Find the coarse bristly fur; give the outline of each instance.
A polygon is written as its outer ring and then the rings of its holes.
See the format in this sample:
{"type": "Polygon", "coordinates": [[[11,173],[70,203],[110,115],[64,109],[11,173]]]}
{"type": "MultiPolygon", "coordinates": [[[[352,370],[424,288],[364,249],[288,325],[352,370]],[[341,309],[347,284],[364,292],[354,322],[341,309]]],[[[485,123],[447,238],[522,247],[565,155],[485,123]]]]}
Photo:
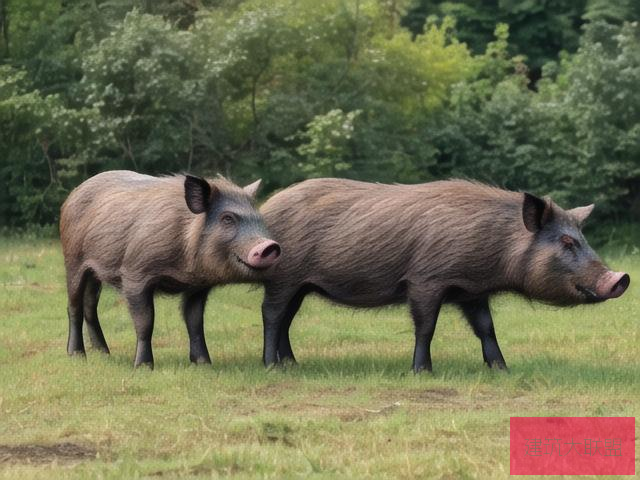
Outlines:
{"type": "Polygon", "coordinates": [[[497,344],[487,301],[491,294],[501,291],[515,291],[535,299],[559,305],[577,304],[597,300],[592,293],[598,280],[607,270],[581,234],[580,225],[591,211],[592,206],[566,211],[549,200],[463,180],[438,181],[419,185],[386,185],[339,179],[314,179],[297,184],[274,195],[261,208],[267,226],[287,255],[269,274],[265,284],[263,311],[265,326],[265,364],[293,358],[288,336],[288,326],[307,292],[317,292],[337,302],[351,306],[370,307],[408,301],[416,326],[416,345],[415,370],[431,368],[428,348],[441,302],[459,303],[482,342],[485,362],[505,366],[497,344]],[[567,248],[565,237],[575,240],[574,248],[567,248]]]}
{"type": "MultiPolygon", "coordinates": [[[[259,279],[261,273],[243,261],[252,247],[270,237],[254,204],[255,184],[244,189],[223,178],[208,180],[183,175],[156,177],[125,171],[109,171],[92,177],[74,190],[62,206],[60,232],[67,276],[70,325],[69,353],[84,353],[81,334],[83,312],[94,346],[108,352],[95,312],[101,283],[105,282],[117,288],[128,301],[137,331],[145,329],[138,324],[147,324],[147,330],[153,326],[153,293],[157,290],[172,293],[184,292],[183,309],[189,329],[189,314],[197,325],[209,288],[215,285],[231,282],[252,281],[259,279]],[[191,208],[202,208],[196,214],[191,208]],[[227,223],[219,221],[223,215],[227,223]]],[[[208,361],[203,338],[195,353],[196,361],[208,361]]]]}

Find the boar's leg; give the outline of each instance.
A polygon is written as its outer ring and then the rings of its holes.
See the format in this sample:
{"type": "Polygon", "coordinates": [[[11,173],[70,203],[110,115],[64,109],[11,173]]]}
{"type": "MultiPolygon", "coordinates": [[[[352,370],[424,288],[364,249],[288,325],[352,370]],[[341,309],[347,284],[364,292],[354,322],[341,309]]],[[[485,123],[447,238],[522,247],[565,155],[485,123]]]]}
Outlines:
{"type": "Polygon", "coordinates": [[[288,332],[290,324],[302,301],[304,295],[299,295],[298,288],[291,288],[267,284],[265,287],[265,295],[262,307],[264,336],[263,357],[263,362],[266,367],[276,364],[278,360],[288,358],[293,359],[293,354],[288,336],[288,332]]]}
{"type": "Polygon", "coordinates": [[[209,289],[193,292],[184,293],[182,300],[182,312],[189,336],[190,348],[190,361],[197,364],[211,364],[210,356],[206,345],[203,325],[204,319],[204,311],[209,289]]]}
{"type": "Polygon", "coordinates": [[[296,361],[291,345],[289,335],[290,326],[302,303],[306,294],[301,290],[296,293],[292,299],[287,305],[280,326],[277,355],[278,362],[282,363],[287,362],[295,363],[296,361]]]}
{"type": "Polygon", "coordinates": [[[83,339],[82,326],[83,319],[82,306],[70,301],[67,310],[69,322],[69,331],[67,349],[68,354],[72,356],[75,355],[85,355],[85,351],[83,339]]]}
{"type": "Polygon", "coordinates": [[[424,370],[432,372],[432,364],[430,352],[430,345],[433,337],[440,308],[441,300],[441,296],[425,295],[419,299],[409,298],[411,312],[415,327],[415,345],[413,361],[413,372],[417,373],[424,370]]]}
{"type": "Polygon", "coordinates": [[[85,281],[85,276],[84,272],[67,269],[67,276],[68,305],[67,309],[69,324],[69,331],[67,349],[68,355],[85,355],[85,349],[83,339],[83,292],[85,281]]]}
{"type": "Polygon", "coordinates": [[[149,290],[139,294],[131,295],[125,295],[128,302],[129,310],[133,320],[137,338],[136,357],[135,355],[134,368],[142,365],[146,365],[153,369],[153,358],[151,341],[154,323],[154,314],[153,291],[149,290]]]}
{"type": "Polygon", "coordinates": [[[86,285],[84,289],[83,307],[84,313],[84,318],[86,323],[92,346],[96,349],[108,354],[110,353],[109,349],[100,325],[97,312],[97,307],[100,295],[101,287],[101,282],[90,274],[87,279],[86,285]]]}
{"type": "Polygon", "coordinates": [[[487,297],[482,299],[459,303],[467,320],[473,329],[475,334],[481,341],[483,357],[488,366],[503,369],[507,368],[505,361],[499,347],[496,336],[493,322],[487,297]]]}
{"type": "Polygon", "coordinates": [[[263,363],[265,367],[269,367],[278,363],[278,351],[281,323],[286,313],[288,303],[274,303],[265,296],[262,306],[263,324],[263,363]]]}

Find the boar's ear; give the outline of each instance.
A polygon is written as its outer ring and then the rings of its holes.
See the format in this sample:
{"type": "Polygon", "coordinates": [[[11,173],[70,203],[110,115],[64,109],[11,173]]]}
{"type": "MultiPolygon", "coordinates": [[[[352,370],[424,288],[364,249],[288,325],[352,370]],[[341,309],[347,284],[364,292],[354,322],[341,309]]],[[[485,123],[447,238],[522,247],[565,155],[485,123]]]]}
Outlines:
{"type": "Polygon", "coordinates": [[[244,187],[243,190],[251,197],[255,199],[257,193],[261,185],[262,180],[258,178],[258,180],[244,187]]]}
{"type": "Polygon", "coordinates": [[[525,192],[523,206],[522,214],[525,227],[531,232],[534,233],[538,232],[546,224],[552,219],[552,206],[549,202],[534,195],[525,192]]]}
{"type": "Polygon", "coordinates": [[[195,214],[203,213],[207,211],[211,203],[212,195],[212,186],[203,178],[190,175],[186,175],[184,184],[185,192],[185,200],[190,211],[195,214]]]}
{"type": "Polygon", "coordinates": [[[593,210],[595,205],[591,204],[587,206],[579,207],[566,211],[570,216],[575,219],[580,227],[589,216],[593,210]]]}

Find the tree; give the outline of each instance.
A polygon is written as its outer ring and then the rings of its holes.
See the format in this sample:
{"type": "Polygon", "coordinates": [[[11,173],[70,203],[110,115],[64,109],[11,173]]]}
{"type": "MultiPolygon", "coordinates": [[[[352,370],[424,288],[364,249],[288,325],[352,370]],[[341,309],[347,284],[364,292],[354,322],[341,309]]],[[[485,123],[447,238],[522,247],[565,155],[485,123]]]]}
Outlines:
{"type": "Polygon", "coordinates": [[[626,21],[635,21],[640,19],[640,3],[633,0],[587,0],[585,10],[583,16],[584,19],[592,22],[603,21],[608,23],[620,25],[626,21]]]}
{"type": "Polygon", "coordinates": [[[8,57],[10,52],[9,45],[9,24],[7,4],[7,0],[0,0],[0,31],[2,43],[3,56],[8,57]]]}
{"type": "Polygon", "coordinates": [[[565,205],[599,200],[601,212],[620,216],[634,201],[640,205],[638,173],[638,96],[634,93],[640,81],[637,24],[615,24],[638,10],[634,3],[562,2],[527,0],[420,2],[369,0],[76,0],[3,0],[0,4],[3,46],[12,56],[0,56],[0,177],[9,187],[0,192],[0,211],[4,222],[18,224],[55,222],[61,200],[78,182],[100,171],[119,167],[160,174],[187,170],[208,175],[220,172],[242,183],[263,176],[265,194],[311,176],[332,175],[375,181],[412,183],[453,176],[469,176],[512,188],[552,194],[565,205]],[[433,16],[410,32],[400,27],[419,11],[433,16]],[[545,62],[535,91],[530,90],[531,69],[545,62]],[[589,22],[579,46],[574,46],[584,11],[589,22]],[[558,49],[578,49],[555,60],[558,49]],[[609,21],[591,21],[596,13],[609,21]]]}
{"type": "Polygon", "coordinates": [[[481,78],[458,85],[453,93],[448,113],[434,120],[429,139],[438,148],[437,163],[433,173],[437,176],[463,176],[477,178],[514,189],[526,189],[543,194],[549,194],[566,207],[594,202],[598,204],[596,215],[624,217],[637,199],[640,182],[640,104],[633,92],[640,79],[640,30],[637,24],[628,24],[621,28],[602,23],[589,25],[576,56],[566,58],[559,67],[547,69],[548,75],[540,82],[539,93],[530,91],[518,70],[494,84],[481,78]]]}
{"type": "Polygon", "coordinates": [[[0,66],[0,158],[0,178],[7,187],[0,192],[0,217],[5,225],[36,223],[48,223],[57,219],[59,207],[65,195],[65,179],[75,176],[73,159],[80,146],[87,142],[89,134],[88,121],[95,112],[85,109],[67,109],[58,95],[45,96],[30,86],[24,70],[17,70],[7,66],[0,66]]]}
{"type": "Polygon", "coordinates": [[[449,16],[456,19],[455,35],[461,42],[466,42],[474,53],[481,53],[486,45],[491,39],[496,24],[503,23],[508,25],[511,33],[510,55],[524,55],[533,74],[533,79],[537,80],[541,67],[546,63],[556,59],[560,51],[574,52],[577,48],[586,0],[495,0],[489,1],[467,0],[456,2],[446,1],[416,0],[402,22],[416,34],[432,23],[439,22],[445,17],[449,16]]]}
{"type": "Polygon", "coordinates": [[[95,132],[106,132],[105,136],[97,137],[90,147],[96,169],[102,169],[106,166],[132,169],[156,173],[193,168],[197,158],[210,152],[200,150],[195,140],[196,124],[206,109],[213,112],[205,115],[213,122],[206,128],[215,128],[216,91],[203,75],[202,67],[204,63],[198,53],[192,32],[176,30],[160,17],[140,13],[134,10],[126,16],[110,35],[88,51],[82,62],[83,76],[78,88],[86,106],[97,108],[100,114],[92,128],[95,132]]]}

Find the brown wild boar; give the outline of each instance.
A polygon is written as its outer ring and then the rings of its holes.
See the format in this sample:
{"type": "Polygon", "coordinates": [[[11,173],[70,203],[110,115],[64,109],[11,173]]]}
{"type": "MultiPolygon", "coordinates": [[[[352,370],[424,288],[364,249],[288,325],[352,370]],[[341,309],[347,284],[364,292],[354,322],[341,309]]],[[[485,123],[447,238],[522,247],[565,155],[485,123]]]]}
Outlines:
{"type": "Polygon", "coordinates": [[[190,360],[196,363],[211,363],[203,332],[203,315],[207,295],[212,286],[230,282],[255,281],[261,273],[273,265],[280,255],[280,246],[270,238],[261,217],[253,203],[259,180],[243,189],[222,178],[207,180],[192,176],[153,177],[128,171],[109,171],[90,178],[75,189],[66,200],[61,211],[60,232],[67,277],[69,330],[68,354],[85,354],[82,327],[84,318],[92,344],[97,349],[109,352],[97,315],[97,307],[102,281],[119,289],[127,302],[137,335],[135,366],[146,364],[153,367],[151,340],[154,321],[153,292],[182,293],[182,310],[190,340],[190,360]]]}
{"type": "Polygon", "coordinates": [[[267,366],[285,360],[295,361],[289,338],[289,327],[306,294],[316,292],[336,302],[357,307],[371,307],[408,301],[415,326],[414,372],[432,369],[430,346],[441,304],[445,302],[457,304],[481,341],[484,360],[488,365],[507,368],[496,338],[488,298],[496,292],[509,291],[555,305],[571,305],[601,301],[622,295],[631,281],[626,273],[610,271],[589,246],[581,232],[581,225],[593,209],[593,205],[565,211],[550,200],[462,180],[440,181],[418,185],[385,185],[338,179],[313,179],[290,187],[270,198],[261,209],[266,225],[288,255],[266,275],[263,307],[264,339],[263,361],[267,366]]]}

